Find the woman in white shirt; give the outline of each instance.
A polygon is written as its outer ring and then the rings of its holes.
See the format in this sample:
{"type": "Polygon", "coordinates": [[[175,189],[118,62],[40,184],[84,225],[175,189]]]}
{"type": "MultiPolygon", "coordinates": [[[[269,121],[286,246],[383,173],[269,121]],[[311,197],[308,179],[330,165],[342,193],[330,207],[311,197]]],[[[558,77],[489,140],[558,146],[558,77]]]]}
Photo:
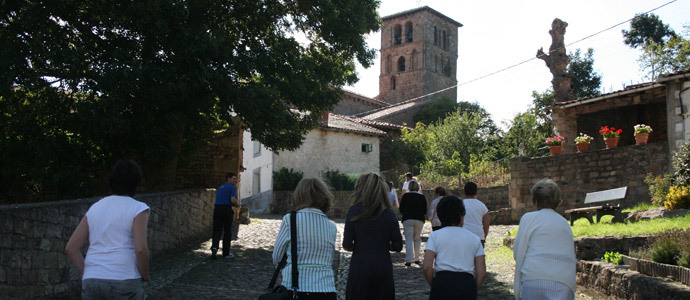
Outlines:
{"type": "MultiPolygon", "coordinates": [[[[327,186],[320,180],[316,178],[304,178],[298,184],[294,192],[294,201],[298,210],[296,218],[297,237],[299,285],[298,294],[299,299],[318,299],[333,300],[337,299],[332,263],[334,255],[337,226],[325,216],[333,202],[333,197],[327,186]]],[[[292,288],[292,265],[290,231],[290,214],[285,214],[273,249],[273,261],[276,266],[287,252],[287,263],[282,271],[282,285],[288,289],[292,288]]]]}
{"type": "Polygon", "coordinates": [[[516,263],[514,285],[515,299],[557,299],[562,300],[573,299],[576,288],[576,262],[573,237],[571,229],[567,221],[559,214],[553,210],[560,204],[559,189],[556,183],[550,179],[542,179],[531,188],[532,200],[538,211],[524,214],[520,220],[519,229],[514,245],[514,256],[516,263]]]}
{"type": "Polygon", "coordinates": [[[441,186],[436,187],[434,192],[437,197],[430,202],[428,213],[427,211],[427,216],[430,221],[432,225],[432,230],[435,231],[441,228],[441,223],[438,217],[437,213],[436,208],[441,198],[447,195],[446,190],[441,186]]]}
{"type": "Polygon", "coordinates": [[[424,275],[431,288],[429,300],[442,299],[476,299],[478,290],[486,277],[485,256],[484,250],[478,237],[474,234],[462,227],[465,210],[462,200],[456,196],[450,195],[442,198],[437,206],[437,214],[442,224],[442,228],[431,233],[428,240],[425,252],[423,268],[424,275]]]}
{"type": "Polygon", "coordinates": [[[114,166],[109,179],[109,184],[113,194],[100,200],[91,206],[67,243],[65,250],[70,260],[82,275],[82,299],[145,299],[144,286],[149,280],[148,268],[149,264],[149,255],[147,245],[147,228],[149,209],[147,205],[132,198],[142,178],[141,168],[135,163],[130,161],[120,161],[114,166]],[[89,247],[85,259],[81,253],[81,248],[88,239],[89,247]]]}

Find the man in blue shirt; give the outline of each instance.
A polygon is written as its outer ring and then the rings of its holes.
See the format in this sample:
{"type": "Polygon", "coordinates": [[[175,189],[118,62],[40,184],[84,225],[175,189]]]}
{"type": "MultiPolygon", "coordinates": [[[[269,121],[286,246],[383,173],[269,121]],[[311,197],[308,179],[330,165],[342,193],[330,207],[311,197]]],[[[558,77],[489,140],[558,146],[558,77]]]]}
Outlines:
{"type": "Polygon", "coordinates": [[[223,247],[222,252],[224,258],[232,258],[233,254],[229,252],[231,241],[232,223],[234,215],[233,213],[232,206],[239,206],[240,204],[237,195],[237,190],[236,186],[237,182],[237,175],[233,173],[228,173],[226,176],[226,182],[217,189],[213,218],[212,249],[212,259],[216,259],[217,251],[218,251],[221,234],[223,235],[223,247]]]}

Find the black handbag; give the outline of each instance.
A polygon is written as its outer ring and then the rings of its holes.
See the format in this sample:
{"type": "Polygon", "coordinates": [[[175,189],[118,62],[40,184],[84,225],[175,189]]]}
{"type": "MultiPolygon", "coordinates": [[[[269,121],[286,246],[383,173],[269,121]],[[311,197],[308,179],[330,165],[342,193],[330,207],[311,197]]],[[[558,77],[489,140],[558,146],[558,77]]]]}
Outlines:
{"type": "Polygon", "coordinates": [[[290,215],[291,252],[292,270],[292,288],[288,289],[284,286],[281,285],[274,288],[279,272],[283,269],[287,262],[287,255],[285,254],[278,265],[270,282],[268,288],[271,292],[262,295],[257,299],[262,300],[281,300],[298,299],[297,293],[298,287],[298,276],[297,253],[297,240],[296,217],[296,211],[292,211],[290,215]]]}

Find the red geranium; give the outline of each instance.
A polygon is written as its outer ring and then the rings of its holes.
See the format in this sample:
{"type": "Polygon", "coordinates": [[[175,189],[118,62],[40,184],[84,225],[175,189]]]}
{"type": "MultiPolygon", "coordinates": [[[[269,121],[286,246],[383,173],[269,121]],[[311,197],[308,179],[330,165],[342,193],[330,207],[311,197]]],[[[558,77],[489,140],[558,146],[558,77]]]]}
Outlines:
{"type": "Polygon", "coordinates": [[[604,138],[619,138],[622,133],[622,129],[617,129],[614,127],[609,128],[608,126],[602,126],[599,132],[604,138]]]}

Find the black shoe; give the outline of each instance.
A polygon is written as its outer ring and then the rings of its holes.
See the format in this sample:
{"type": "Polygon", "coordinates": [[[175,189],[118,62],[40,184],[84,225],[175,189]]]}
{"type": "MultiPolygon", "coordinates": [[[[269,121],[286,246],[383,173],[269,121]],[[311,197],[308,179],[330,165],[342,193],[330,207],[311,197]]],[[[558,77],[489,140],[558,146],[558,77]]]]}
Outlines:
{"type": "Polygon", "coordinates": [[[411,265],[411,263],[410,262],[406,262],[405,265],[406,267],[410,267],[411,265]]]}
{"type": "Polygon", "coordinates": [[[216,248],[212,248],[211,250],[212,252],[211,259],[215,260],[217,257],[217,253],[218,249],[216,248]]]}

